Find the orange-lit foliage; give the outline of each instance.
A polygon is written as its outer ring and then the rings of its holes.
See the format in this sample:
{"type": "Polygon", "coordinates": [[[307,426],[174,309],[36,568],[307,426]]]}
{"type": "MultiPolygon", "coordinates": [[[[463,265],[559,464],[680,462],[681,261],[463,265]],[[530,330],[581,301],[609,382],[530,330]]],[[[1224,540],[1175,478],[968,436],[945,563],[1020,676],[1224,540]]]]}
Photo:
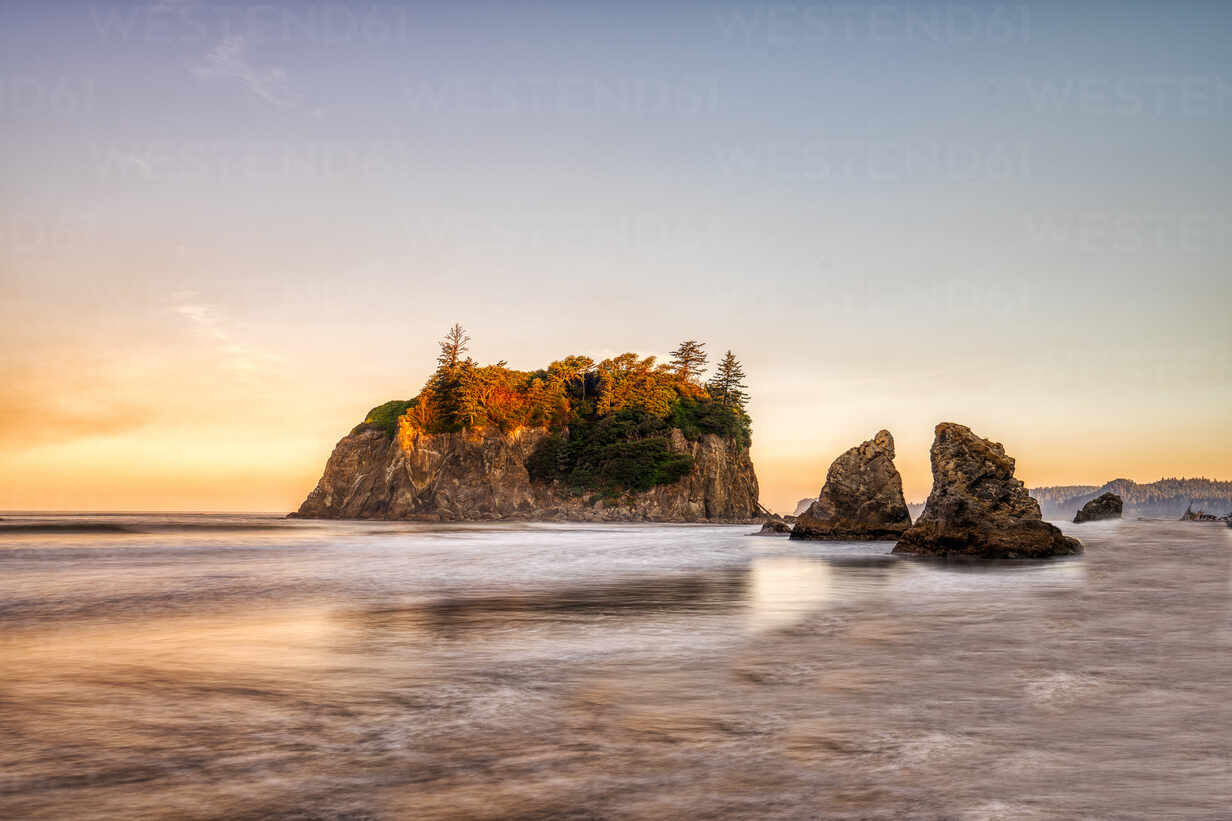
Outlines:
{"type": "Polygon", "coordinates": [[[668,365],[656,364],[655,358],[628,353],[597,363],[587,357],[573,356],[551,363],[546,369],[532,372],[513,370],[501,363],[481,367],[469,359],[438,368],[403,416],[403,423],[411,429],[433,433],[494,426],[506,432],[525,426],[559,430],[583,418],[604,416],[628,409],[641,410],[659,417],[667,417],[680,400],[706,401],[709,397],[704,387],[690,380],[683,381],[668,365]]]}
{"type": "MultiPolygon", "coordinates": [[[[712,400],[698,378],[705,359],[701,344],[690,341],[694,355],[693,366],[682,367],[679,361],[659,365],[654,358],[627,353],[596,363],[590,357],[571,355],[534,372],[509,369],[504,361],[482,367],[469,357],[463,358],[469,338],[461,327],[456,325],[442,342],[438,366],[417,397],[401,405],[407,408],[398,420],[398,428],[408,437],[418,432],[434,433],[494,427],[506,432],[522,427],[537,427],[557,431],[625,411],[641,412],[663,419],[681,420],[678,426],[692,430],[700,418],[703,427],[710,424],[705,408],[712,400]]],[[[737,428],[748,429],[742,412],[730,414],[737,428]]],[[[399,403],[387,403],[385,415],[399,403]]]]}

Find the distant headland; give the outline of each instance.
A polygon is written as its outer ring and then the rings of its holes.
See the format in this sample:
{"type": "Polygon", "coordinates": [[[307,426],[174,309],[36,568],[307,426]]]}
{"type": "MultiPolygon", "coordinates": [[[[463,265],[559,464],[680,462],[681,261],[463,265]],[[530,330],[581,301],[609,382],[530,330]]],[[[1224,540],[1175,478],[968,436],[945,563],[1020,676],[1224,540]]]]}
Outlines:
{"type": "Polygon", "coordinates": [[[1088,502],[1106,493],[1112,493],[1122,497],[1125,517],[1178,519],[1190,507],[1221,512],[1232,511],[1232,481],[1221,481],[1204,478],[1163,478],[1154,482],[1140,484],[1128,479],[1118,478],[1099,486],[1059,486],[1035,488],[1029,491],[1039,502],[1045,519],[1069,519],[1088,502]]]}
{"type": "MultiPolygon", "coordinates": [[[[1045,519],[1056,520],[1069,520],[1088,503],[1106,494],[1115,494],[1123,499],[1125,517],[1177,519],[1192,505],[1199,509],[1225,511],[1232,511],[1232,481],[1221,481],[1201,477],[1197,478],[1164,478],[1148,483],[1138,483],[1130,479],[1118,478],[1101,485],[1046,486],[1029,489],[1030,495],[1038,501],[1045,519]]],[[[908,504],[912,518],[917,516],[924,510],[924,502],[908,504]]]]}

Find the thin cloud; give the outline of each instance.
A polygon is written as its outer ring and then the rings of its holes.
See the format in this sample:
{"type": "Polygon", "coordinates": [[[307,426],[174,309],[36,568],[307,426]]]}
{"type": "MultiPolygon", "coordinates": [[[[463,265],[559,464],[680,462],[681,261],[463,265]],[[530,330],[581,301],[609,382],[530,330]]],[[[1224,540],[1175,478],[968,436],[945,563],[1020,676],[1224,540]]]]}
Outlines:
{"type": "Polygon", "coordinates": [[[283,108],[295,106],[300,100],[291,89],[286,71],[279,66],[259,67],[252,64],[248,57],[248,43],[243,35],[227,35],[205,57],[204,63],[193,68],[194,74],[201,78],[217,77],[238,80],[255,96],[274,106],[283,108]]]}
{"type": "Polygon", "coordinates": [[[186,319],[197,333],[211,344],[219,358],[219,364],[225,369],[245,375],[254,375],[258,372],[278,365],[280,361],[278,356],[251,348],[236,337],[230,328],[230,323],[216,307],[201,300],[195,291],[184,291],[176,294],[173,311],[186,319]]]}

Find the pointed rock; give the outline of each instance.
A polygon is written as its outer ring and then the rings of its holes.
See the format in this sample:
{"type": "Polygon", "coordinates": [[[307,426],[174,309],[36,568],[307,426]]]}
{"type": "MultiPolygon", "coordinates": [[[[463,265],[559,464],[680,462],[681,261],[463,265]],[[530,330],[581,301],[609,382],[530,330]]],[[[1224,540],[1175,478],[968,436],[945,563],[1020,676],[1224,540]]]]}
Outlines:
{"type": "Polygon", "coordinates": [[[817,499],[797,520],[791,534],[792,539],[854,540],[895,540],[912,524],[903,495],[901,478],[892,461],[895,455],[893,436],[884,429],[873,438],[843,453],[830,466],[825,483],[817,499]]]}
{"type": "Polygon", "coordinates": [[[922,515],[902,536],[892,552],[899,554],[996,558],[1039,558],[1080,553],[1083,547],[1078,540],[1064,536],[1058,528],[1042,520],[1038,502],[1028,494],[1021,481],[1014,478],[1015,460],[1006,454],[1002,445],[980,437],[963,425],[943,422],[936,427],[931,456],[933,486],[922,515]]]}
{"type": "Polygon", "coordinates": [[[1078,511],[1073,520],[1074,523],[1110,519],[1118,519],[1122,517],[1123,499],[1115,493],[1107,492],[1096,498],[1089,501],[1078,511]]]}

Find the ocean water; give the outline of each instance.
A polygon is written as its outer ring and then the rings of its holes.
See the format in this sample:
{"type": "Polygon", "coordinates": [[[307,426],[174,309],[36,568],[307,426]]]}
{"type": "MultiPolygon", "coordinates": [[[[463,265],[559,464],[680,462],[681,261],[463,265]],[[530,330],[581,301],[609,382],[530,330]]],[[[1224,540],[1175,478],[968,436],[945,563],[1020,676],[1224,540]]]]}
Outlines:
{"type": "Polygon", "coordinates": [[[1061,526],[1088,546],[1083,557],[1048,562],[952,563],[891,557],[891,543],[804,543],[749,535],[753,526],[558,525],[546,524],[433,526],[395,523],[291,521],[271,516],[4,516],[0,524],[0,819],[608,819],[723,818],[932,819],[1227,819],[1232,817],[1232,530],[1221,525],[1131,520],[1061,526]]]}

